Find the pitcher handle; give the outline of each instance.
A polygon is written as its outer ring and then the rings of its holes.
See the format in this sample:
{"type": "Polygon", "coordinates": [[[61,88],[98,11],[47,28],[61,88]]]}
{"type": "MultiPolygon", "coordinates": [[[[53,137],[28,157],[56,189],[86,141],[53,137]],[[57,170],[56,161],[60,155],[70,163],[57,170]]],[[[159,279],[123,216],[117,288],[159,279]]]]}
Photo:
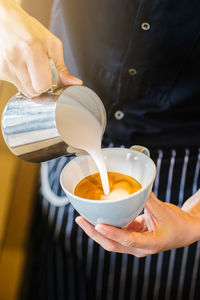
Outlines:
{"type": "Polygon", "coordinates": [[[51,93],[52,93],[61,86],[59,75],[54,62],[53,59],[50,58],[49,60],[50,70],[51,68],[52,80],[52,86],[48,92],[51,93]]]}

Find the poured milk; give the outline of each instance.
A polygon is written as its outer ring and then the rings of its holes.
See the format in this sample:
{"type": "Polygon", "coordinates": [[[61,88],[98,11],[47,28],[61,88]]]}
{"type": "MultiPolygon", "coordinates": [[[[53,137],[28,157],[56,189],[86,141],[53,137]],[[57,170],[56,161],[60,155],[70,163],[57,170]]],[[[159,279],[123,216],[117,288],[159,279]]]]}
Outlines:
{"type": "Polygon", "coordinates": [[[101,147],[102,127],[98,119],[89,111],[82,105],[78,101],[71,100],[66,103],[62,103],[62,102],[57,105],[56,111],[57,119],[60,121],[57,124],[58,129],[62,136],[65,142],[71,146],[76,148],[81,149],[89,153],[94,160],[96,164],[100,174],[101,179],[104,192],[105,196],[109,194],[109,188],[108,177],[104,159],[101,151],[101,147]]]}
{"type": "Polygon", "coordinates": [[[105,195],[101,196],[101,199],[99,200],[114,200],[121,199],[130,195],[125,189],[121,189],[119,188],[111,192],[107,195],[105,195]]]}

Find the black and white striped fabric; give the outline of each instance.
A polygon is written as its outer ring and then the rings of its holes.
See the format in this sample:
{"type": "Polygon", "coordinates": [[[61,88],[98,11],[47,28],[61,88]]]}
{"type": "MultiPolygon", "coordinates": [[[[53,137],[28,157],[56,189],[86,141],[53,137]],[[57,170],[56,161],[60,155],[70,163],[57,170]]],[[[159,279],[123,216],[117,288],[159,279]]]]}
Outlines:
{"type": "MultiPolygon", "coordinates": [[[[200,299],[200,242],[195,243],[190,246],[161,253],[143,258],[139,258],[125,254],[111,253],[106,251],[83,233],[74,221],[77,213],[70,204],[56,208],[52,203],[60,197],[60,202],[65,201],[65,196],[59,183],[60,172],[69,159],[63,157],[43,164],[41,172],[42,188],[43,197],[37,211],[36,225],[34,230],[35,256],[33,267],[30,299],[67,300],[170,300],[187,300],[200,299]]],[[[200,149],[164,149],[160,150],[151,150],[151,156],[157,166],[157,175],[154,186],[154,193],[163,201],[172,203],[181,207],[184,201],[197,191],[200,186],[200,149]]]]}

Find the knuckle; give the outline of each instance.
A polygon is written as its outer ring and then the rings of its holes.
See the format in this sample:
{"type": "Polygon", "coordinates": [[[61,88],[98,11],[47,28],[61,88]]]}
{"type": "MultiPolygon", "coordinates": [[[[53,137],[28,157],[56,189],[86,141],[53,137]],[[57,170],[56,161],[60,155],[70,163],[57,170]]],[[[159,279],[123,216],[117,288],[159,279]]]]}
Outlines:
{"type": "Polygon", "coordinates": [[[111,252],[115,252],[115,246],[111,243],[106,245],[105,244],[104,248],[106,251],[111,252]]]}
{"type": "Polygon", "coordinates": [[[48,88],[37,87],[39,88],[35,89],[37,94],[42,94],[48,91],[48,88]]]}
{"type": "Polygon", "coordinates": [[[123,241],[122,245],[123,243],[123,246],[128,247],[133,247],[134,244],[132,240],[126,239],[128,240],[123,241]]]}
{"type": "Polygon", "coordinates": [[[39,93],[40,94],[45,92],[49,90],[50,89],[52,84],[50,83],[52,82],[45,82],[41,84],[40,84],[36,87],[35,88],[36,93],[39,93]]]}
{"type": "Polygon", "coordinates": [[[22,42],[21,44],[21,48],[25,56],[25,57],[29,57],[35,54],[36,43],[34,41],[30,42],[32,41],[25,41],[27,42],[22,42]]]}
{"type": "Polygon", "coordinates": [[[15,61],[18,55],[18,49],[17,45],[12,44],[7,47],[7,52],[6,50],[7,54],[7,59],[12,62],[13,61],[15,61]]]}
{"type": "Polygon", "coordinates": [[[26,90],[30,97],[33,98],[37,96],[39,96],[39,94],[34,90],[33,89],[31,86],[27,86],[26,84],[26,90]]]}
{"type": "Polygon", "coordinates": [[[45,52],[44,51],[44,48],[42,44],[37,38],[33,37],[31,37],[33,38],[25,41],[21,41],[20,43],[20,47],[21,51],[26,58],[26,59],[30,59],[30,56],[34,61],[40,57],[41,53],[45,52]]]}
{"type": "Polygon", "coordinates": [[[139,250],[138,252],[138,250],[134,251],[136,250],[130,252],[130,254],[134,255],[136,257],[141,258],[145,257],[150,254],[154,254],[151,252],[147,253],[147,252],[139,250]]]}
{"type": "Polygon", "coordinates": [[[162,251],[160,251],[155,248],[156,249],[152,249],[151,252],[151,254],[156,254],[160,252],[162,251]]]}
{"type": "Polygon", "coordinates": [[[141,258],[143,256],[140,254],[135,254],[134,256],[138,257],[136,258],[141,258]]]}
{"type": "Polygon", "coordinates": [[[38,38],[31,34],[28,34],[25,41],[24,40],[24,45],[28,46],[29,48],[36,47],[34,46],[38,45],[39,40],[38,39],[38,38]]]}
{"type": "Polygon", "coordinates": [[[136,255],[138,258],[142,258],[148,256],[145,254],[138,254],[136,255]]]}
{"type": "Polygon", "coordinates": [[[90,237],[90,238],[94,240],[95,238],[95,232],[92,230],[89,232],[88,233],[90,237]]]}
{"type": "Polygon", "coordinates": [[[124,240],[122,244],[124,245],[122,246],[129,247],[134,247],[134,241],[132,237],[130,236],[128,236],[127,239],[124,240]]]}
{"type": "Polygon", "coordinates": [[[56,38],[56,46],[60,49],[62,50],[63,49],[63,45],[62,41],[58,38],[56,38]]]}
{"type": "Polygon", "coordinates": [[[30,98],[31,98],[31,95],[28,93],[26,93],[28,92],[23,89],[18,89],[25,97],[30,98]]]}
{"type": "Polygon", "coordinates": [[[34,98],[39,96],[41,94],[37,93],[33,93],[31,97],[34,98]]]}

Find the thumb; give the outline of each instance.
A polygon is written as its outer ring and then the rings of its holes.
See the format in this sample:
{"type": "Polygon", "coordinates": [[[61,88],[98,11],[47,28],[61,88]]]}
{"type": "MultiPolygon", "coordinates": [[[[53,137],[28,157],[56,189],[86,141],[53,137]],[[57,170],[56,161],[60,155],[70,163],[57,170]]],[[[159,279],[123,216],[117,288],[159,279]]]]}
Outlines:
{"type": "Polygon", "coordinates": [[[68,71],[64,61],[63,48],[62,42],[58,39],[57,38],[55,39],[53,38],[47,45],[47,52],[49,57],[53,59],[54,62],[62,85],[66,86],[69,85],[82,85],[83,81],[78,78],[70,74],[70,72],[68,71]]]}
{"type": "Polygon", "coordinates": [[[64,63],[60,64],[55,62],[56,68],[58,72],[61,83],[62,84],[65,86],[70,85],[82,85],[83,81],[78,78],[70,74],[66,67],[64,63]]]}
{"type": "Polygon", "coordinates": [[[148,212],[154,220],[155,222],[159,221],[159,222],[166,217],[166,210],[168,210],[168,207],[161,201],[157,198],[153,192],[150,195],[145,207],[148,212]]]}

